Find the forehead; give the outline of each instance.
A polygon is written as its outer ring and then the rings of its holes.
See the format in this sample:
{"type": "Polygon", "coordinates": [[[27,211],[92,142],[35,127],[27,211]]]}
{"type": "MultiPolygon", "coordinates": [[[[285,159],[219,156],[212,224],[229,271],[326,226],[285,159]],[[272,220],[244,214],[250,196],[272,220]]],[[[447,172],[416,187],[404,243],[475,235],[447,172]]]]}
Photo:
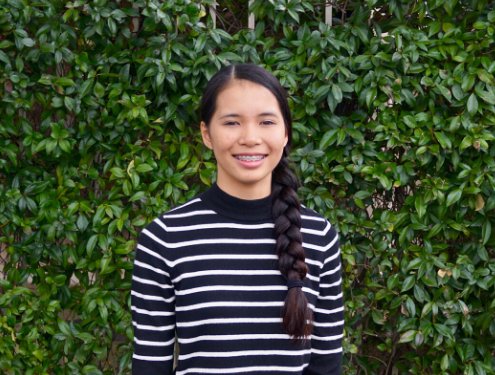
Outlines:
{"type": "Polygon", "coordinates": [[[252,116],[267,112],[273,113],[281,117],[282,116],[277,99],[272,92],[263,86],[247,80],[236,80],[230,84],[217,95],[217,108],[215,116],[221,117],[231,113],[235,113],[241,116],[252,116]]]}

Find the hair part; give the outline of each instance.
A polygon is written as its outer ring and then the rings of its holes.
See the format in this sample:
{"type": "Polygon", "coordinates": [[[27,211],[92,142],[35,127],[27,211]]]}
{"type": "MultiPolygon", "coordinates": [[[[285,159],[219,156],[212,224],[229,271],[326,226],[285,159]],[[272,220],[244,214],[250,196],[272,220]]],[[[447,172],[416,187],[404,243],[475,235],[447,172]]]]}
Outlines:
{"type": "MultiPolygon", "coordinates": [[[[301,205],[298,196],[298,182],[289,165],[290,149],[292,141],[292,120],[286,92],[276,77],[266,69],[251,63],[240,63],[224,67],[215,74],[208,83],[203,94],[200,108],[202,121],[208,126],[216,110],[216,100],[219,93],[235,80],[248,80],[267,88],[276,98],[282,114],[288,136],[288,142],[284,148],[282,157],[272,173],[271,202],[272,206],[272,217],[274,221],[274,233],[276,240],[276,253],[279,257],[278,264],[281,273],[286,280],[304,280],[308,272],[308,267],[305,262],[305,252],[302,246],[302,235],[300,230],[302,226],[302,221],[300,213],[301,205]]],[[[288,290],[284,304],[281,312],[283,329],[291,336],[293,341],[307,341],[313,330],[313,313],[309,307],[307,299],[301,287],[295,287],[288,290]]]]}

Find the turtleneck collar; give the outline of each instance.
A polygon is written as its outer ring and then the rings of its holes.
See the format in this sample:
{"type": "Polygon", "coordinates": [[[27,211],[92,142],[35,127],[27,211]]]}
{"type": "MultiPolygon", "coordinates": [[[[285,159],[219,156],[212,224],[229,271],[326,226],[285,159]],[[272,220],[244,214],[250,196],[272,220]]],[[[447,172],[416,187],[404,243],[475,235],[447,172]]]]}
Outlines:
{"type": "Polygon", "coordinates": [[[272,208],[270,202],[270,195],[264,198],[251,200],[238,198],[227,193],[220,188],[215,181],[212,186],[198,196],[201,200],[213,210],[219,214],[240,221],[247,221],[251,222],[272,220],[272,208]]]}

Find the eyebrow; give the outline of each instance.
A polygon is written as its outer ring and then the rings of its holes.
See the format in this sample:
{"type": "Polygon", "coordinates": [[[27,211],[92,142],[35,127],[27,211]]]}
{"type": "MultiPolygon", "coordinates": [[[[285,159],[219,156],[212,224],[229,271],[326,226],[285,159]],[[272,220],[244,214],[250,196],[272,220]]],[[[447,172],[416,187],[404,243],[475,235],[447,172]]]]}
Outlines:
{"type": "MultiPolygon", "coordinates": [[[[264,112],[259,114],[258,113],[258,117],[267,116],[272,116],[277,117],[279,116],[275,113],[271,112],[264,112]]],[[[230,114],[228,114],[221,117],[218,119],[222,119],[226,117],[241,117],[241,115],[234,113],[230,114]]]]}

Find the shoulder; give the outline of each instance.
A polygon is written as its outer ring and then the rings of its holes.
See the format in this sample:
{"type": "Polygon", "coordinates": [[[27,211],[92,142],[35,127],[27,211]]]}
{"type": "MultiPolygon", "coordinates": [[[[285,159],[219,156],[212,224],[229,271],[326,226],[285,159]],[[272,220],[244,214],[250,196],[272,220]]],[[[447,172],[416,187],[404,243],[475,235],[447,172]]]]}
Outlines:
{"type": "Polygon", "coordinates": [[[316,211],[301,204],[301,211],[302,225],[301,232],[303,236],[304,247],[324,253],[324,256],[331,256],[338,252],[339,242],[339,236],[335,227],[322,215],[316,211]]]}
{"type": "Polygon", "coordinates": [[[303,228],[322,231],[322,234],[325,235],[330,231],[333,235],[337,235],[337,232],[334,226],[322,215],[316,211],[305,206],[301,203],[301,212],[300,210],[302,220],[303,228]]]}
{"type": "Polygon", "coordinates": [[[169,227],[174,226],[181,226],[191,222],[198,218],[198,217],[208,213],[215,213],[212,211],[210,212],[209,208],[201,201],[201,193],[171,209],[162,212],[144,227],[141,233],[142,236],[152,237],[158,243],[157,239],[164,239],[169,231],[169,227]]]}

